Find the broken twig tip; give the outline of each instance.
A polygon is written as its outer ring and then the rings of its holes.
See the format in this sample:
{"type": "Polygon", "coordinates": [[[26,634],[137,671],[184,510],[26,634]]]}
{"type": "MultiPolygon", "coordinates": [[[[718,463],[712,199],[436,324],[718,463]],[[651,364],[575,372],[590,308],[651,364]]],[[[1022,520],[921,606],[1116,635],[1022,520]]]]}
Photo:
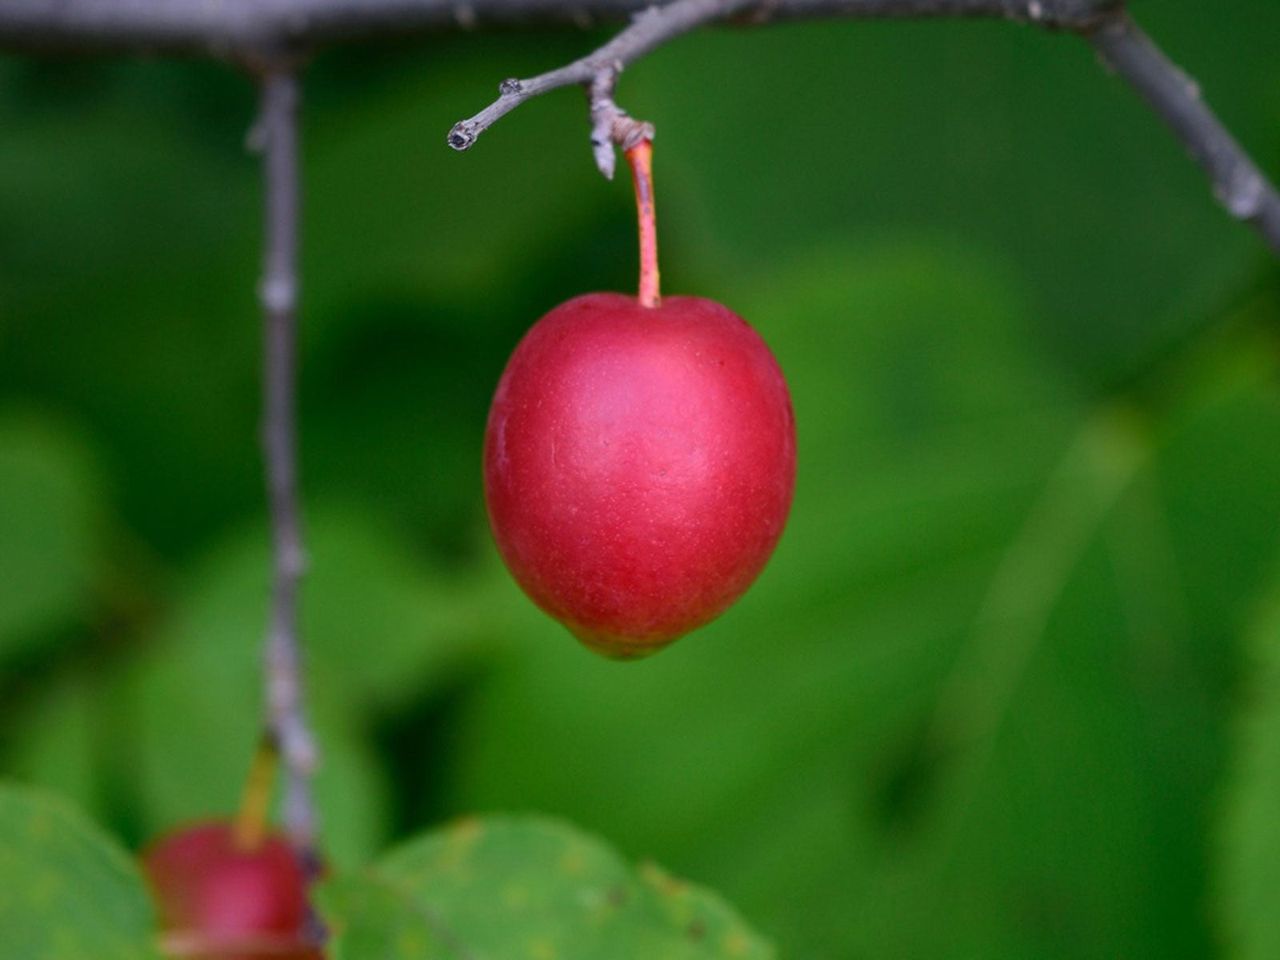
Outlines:
{"type": "Polygon", "coordinates": [[[464,151],[471,147],[475,141],[476,137],[474,132],[468,128],[465,122],[459,122],[450,131],[447,137],[447,144],[456,151],[464,151]]]}

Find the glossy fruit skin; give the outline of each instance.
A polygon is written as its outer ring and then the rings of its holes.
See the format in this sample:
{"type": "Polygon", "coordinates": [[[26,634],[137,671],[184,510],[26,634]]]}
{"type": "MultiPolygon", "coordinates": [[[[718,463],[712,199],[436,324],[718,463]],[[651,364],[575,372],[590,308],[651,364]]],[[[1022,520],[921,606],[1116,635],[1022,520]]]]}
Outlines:
{"type": "Polygon", "coordinates": [[[669,297],[652,309],[622,294],[597,293],[577,297],[552,310],[531,328],[515,350],[501,378],[489,414],[484,453],[485,498],[496,543],[515,579],[533,600],[589,646],[609,656],[628,658],[645,655],[717,617],[746,590],[764,567],[784,528],[793,495],[796,455],[794,416],[785,379],[767,345],[746,322],[721,304],[695,297],[669,297]]]}
{"type": "Polygon", "coordinates": [[[289,960],[321,960],[321,953],[305,941],[308,910],[305,875],[293,851],[281,837],[269,835],[250,851],[238,848],[231,823],[207,820],[168,834],[147,848],[142,855],[143,868],[157,905],[161,928],[172,942],[182,944],[182,956],[224,960],[263,960],[283,957],[289,960]]]}

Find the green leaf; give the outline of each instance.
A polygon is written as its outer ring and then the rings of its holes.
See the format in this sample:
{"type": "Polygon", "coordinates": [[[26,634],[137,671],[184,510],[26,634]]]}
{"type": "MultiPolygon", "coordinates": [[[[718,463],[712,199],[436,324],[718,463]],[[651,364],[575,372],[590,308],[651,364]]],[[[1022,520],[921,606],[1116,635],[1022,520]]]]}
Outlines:
{"type": "Polygon", "coordinates": [[[1235,752],[1224,795],[1217,891],[1221,917],[1234,960],[1265,960],[1280,955],[1280,913],[1274,908],[1280,897],[1280,820],[1275,813],[1280,807],[1280,591],[1260,610],[1249,636],[1249,651],[1254,668],[1235,735],[1235,752]]]}
{"type": "Polygon", "coordinates": [[[15,731],[13,750],[7,756],[6,773],[25,782],[35,784],[88,805],[98,798],[97,791],[95,759],[103,730],[101,689],[83,677],[74,677],[54,686],[44,688],[15,731]]]}
{"type": "Polygon", "coordinates": [[[95,524],[100,518],[98,477],[88,453],[74,437],[45,418],[11,412],[0,413],[0,555],[0,656],[28,646],[35,638],[69,622],[84,610],[97,556],[95,524]]]}
{"type": "Polygon", "coordinates": [[[0,784],[0,959],[5,960],[141,960],[152,957],[154,919],[144,882],[129,856],[85,818],[56,797],[10,784],[0,784]]]}
{"type": "Polygon", "coordinates": [[[456,955],[437,939],[431,916],[414,903],[413,899],[368,870],[358,874],[328,881],[316,892],[320,910],[330,924],[333,938],[328,947],[331,960],[434,960],[438,958],[456,959],[456,955]]]}
{"type": "Polygon", "coordinates": [[[722,899],[703,889],[676,879],[649,863],[634,869],[600,841],[562,822],[534,817],[493,817],[466,820],[419,838],[386,856],[364,877],[344,883],[330,901],[340,960],[384,958],[530,958],[534,960],[703,960],[723,957],[768,960],[775,954],[722,899]]]}

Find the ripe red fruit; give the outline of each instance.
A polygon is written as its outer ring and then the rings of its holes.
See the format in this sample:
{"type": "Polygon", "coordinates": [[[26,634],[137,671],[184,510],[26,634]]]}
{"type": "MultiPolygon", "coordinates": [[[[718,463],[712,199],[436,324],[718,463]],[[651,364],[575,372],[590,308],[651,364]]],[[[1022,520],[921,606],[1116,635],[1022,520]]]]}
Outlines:
{"type": "Polygon", "coordinates": [[[305,873],[288,844],[278,836],[266,835],[248,847],[238,841],[233,824],[223,821],[207,821],[172,833],[151,845],[142,855],[143,867],[158,908],[166,945],[175,955],[213,960],[279,960],[321,960],[321,952],[307,942],[308,905],[305,873]]]}
{"type": "Polygon", "coordinates": [[[716,617],[747,589],[766,563],[784,527],[793,492],[795,465],[794,418],[784,377],[764,341],[738,315],[711,300],[676,296],[648,305],[622,294],[589,294],[560,305],[537,322],[516,348],[496,390],[486,432],[484,464],[486,500],[495,540],[509,568],[528,596],[588,645],[610,656],[633,657],[647,654],[716,617]]]}

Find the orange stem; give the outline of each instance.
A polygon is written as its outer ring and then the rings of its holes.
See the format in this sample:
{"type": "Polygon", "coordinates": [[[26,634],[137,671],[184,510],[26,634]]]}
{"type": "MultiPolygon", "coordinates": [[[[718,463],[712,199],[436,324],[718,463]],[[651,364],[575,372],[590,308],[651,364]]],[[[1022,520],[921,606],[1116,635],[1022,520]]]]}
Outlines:
{"type": "Polygon", "coordinates": [[[233,827],[233,842],[238,849],[248,851],[257,849],[266,837],[270,804],[278,762],[278,752],[272,738],[264,735],[257,748],[242,792],[241,803],[233,827]]]}
{"type": "Polygon", "coordinates": [[[647,138],[624,152],[631,167],[635,188],[639,224],[640,266],[639,301],[643,307],[653,308],[660,305],[660,280],[657,251],[656,223],[652,174],[652,141],[647,138]]]}

